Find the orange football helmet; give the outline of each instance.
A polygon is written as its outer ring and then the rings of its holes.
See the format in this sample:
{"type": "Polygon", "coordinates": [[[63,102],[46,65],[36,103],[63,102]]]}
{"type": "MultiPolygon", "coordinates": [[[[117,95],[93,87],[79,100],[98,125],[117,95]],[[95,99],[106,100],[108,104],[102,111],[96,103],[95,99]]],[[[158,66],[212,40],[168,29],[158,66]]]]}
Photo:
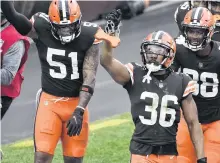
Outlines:
{"type": "Polygon", "coordinates": [[[52,1],[49,7],[49,11],[48,13],[49,17],[52,27],[52,32],[55,38],[60,39],[60,40],[63,44],[71,42],[74,39],[79,36],[81,29],[81,18],[82,16],[80,8],[76,0],[52,0],[52,1]]]}
{"type": "Polygon", "coordinates": [[[214,32],[215,24],[215,19],[211,12],[206,8],[202,7],[198,7],[196,8],[191,9],[193,10],[188,11],[184,18],[184,20],[182,24],[183,30],[183,34],[186,40],[187,45],[188,43],[188,48],[194,51],[197,51],[202,49],[209,43],[214,32]],[[196,36],[195,33],[200,34],[196,36]],[[195,32],[194,33],[194,34],[191,33],[195,32]]]}
{"type": "Polygon", "coordinates": [[[162,69],[165,69],[170,67],[174,59],[176,51],[176,44],[173,38],[167,33],[163,31],[155,31],[147,36],[143,41],[141,45],[141,54],[143,63],[146,68],[151,69],[152,72],[154,72],[158,71],[162,69]],[[162,54],[157,53],[159,54],[154,53],[157,55],[161,55],[165,57],[164,58],[160,65],[155,65],[152,67],[153,63],[149,63],[147,55],[148,55],[147,48],[148,45],[156,45],[165,49],[166,53],[162,54]]]}

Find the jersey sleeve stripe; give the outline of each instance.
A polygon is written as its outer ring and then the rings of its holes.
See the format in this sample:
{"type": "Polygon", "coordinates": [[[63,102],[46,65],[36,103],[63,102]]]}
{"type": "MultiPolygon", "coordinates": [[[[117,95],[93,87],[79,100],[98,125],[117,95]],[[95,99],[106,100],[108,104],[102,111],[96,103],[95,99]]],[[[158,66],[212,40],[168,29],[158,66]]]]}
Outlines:
{"type": "Polygon", "coordinates": [[[183,97],[185,97],[191,93],[192,93],[196,90],[195,83],[194,81],[190,81],[187,86],[183,94],[183,97]]]}
{"type": "Polygon", "coordinates": [[[49,22],[50,22],[49,19],[48,15],[47,15],[44,13],[39,13],[38,16],[44,19],[49,22]]]}
{"type": "Polygon", "coordinates": [[[130,63],[126,64],[125,66],[127,69],[130,75],[131,81],[133,86],[134,82],[133,71],[133,65],[130,63]]]}

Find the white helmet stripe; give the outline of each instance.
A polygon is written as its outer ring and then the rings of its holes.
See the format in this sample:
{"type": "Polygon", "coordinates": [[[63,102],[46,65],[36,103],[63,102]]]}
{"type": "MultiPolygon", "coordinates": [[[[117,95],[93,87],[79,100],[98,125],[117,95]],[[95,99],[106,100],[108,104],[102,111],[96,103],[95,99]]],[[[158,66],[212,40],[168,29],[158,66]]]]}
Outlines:
{"type": "Polygon", "coordinates": [[[162,36],[161,35],[163,32],[162,31],[158,31],[154,39],[156,40],[160,39],[158,38],[162,36]]]}
{"type": "MultiPolygon", "coordinates": [[[[67,0],[62,0],[62,4],[61,2],[62,6],[62,12],[64,21],[68,20],[67,19],[66,11],[66,7],[65,2],[67,0]]],[[[61,21],[63,21],[62,19],[61,21]]]]}
{"type": "Polygon", "coordinates": [[[195,14],[193,18],[193,22],[195,22],[196,23],[198,19],[199,15],[202,15],[200,14],[199,14],[203,8],[202,7],[198,7],[195,12],[195,14]]]}

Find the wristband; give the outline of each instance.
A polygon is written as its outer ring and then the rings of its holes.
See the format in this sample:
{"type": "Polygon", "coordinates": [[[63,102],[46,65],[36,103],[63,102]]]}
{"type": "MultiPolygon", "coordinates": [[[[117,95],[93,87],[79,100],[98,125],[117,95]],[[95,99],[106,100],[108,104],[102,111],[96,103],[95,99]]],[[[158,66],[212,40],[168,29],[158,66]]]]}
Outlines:
{"type": "Polygon", "coordinates": [[[93,95],[94,89],[91,87],[86,85],[82,85],[81,89],[79,90],[82,91],[87,92],[91,94],[92,95],[93,95]]]}

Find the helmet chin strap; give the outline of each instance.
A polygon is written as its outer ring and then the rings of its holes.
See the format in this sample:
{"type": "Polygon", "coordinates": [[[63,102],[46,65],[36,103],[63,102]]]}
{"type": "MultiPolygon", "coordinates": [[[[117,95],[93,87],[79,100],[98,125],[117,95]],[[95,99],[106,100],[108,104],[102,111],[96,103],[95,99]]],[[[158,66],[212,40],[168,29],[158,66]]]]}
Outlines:
{"type": "Polygon", "coordinates": [[[147,70],[148,68],[148,71],[146,75],[144,76],[143,77],[142,83],[143,81],[143,83],[147,80],[148,85],[152,79],[151,75],[150,77],[151,72],[157,72],[161,70],[162,70],[162,65],[166,62],[167,58],[165,58],[161,63],[160,65],[156,65],[153,63],[148,64],[148,62],[145,66],[147,70]]]}

